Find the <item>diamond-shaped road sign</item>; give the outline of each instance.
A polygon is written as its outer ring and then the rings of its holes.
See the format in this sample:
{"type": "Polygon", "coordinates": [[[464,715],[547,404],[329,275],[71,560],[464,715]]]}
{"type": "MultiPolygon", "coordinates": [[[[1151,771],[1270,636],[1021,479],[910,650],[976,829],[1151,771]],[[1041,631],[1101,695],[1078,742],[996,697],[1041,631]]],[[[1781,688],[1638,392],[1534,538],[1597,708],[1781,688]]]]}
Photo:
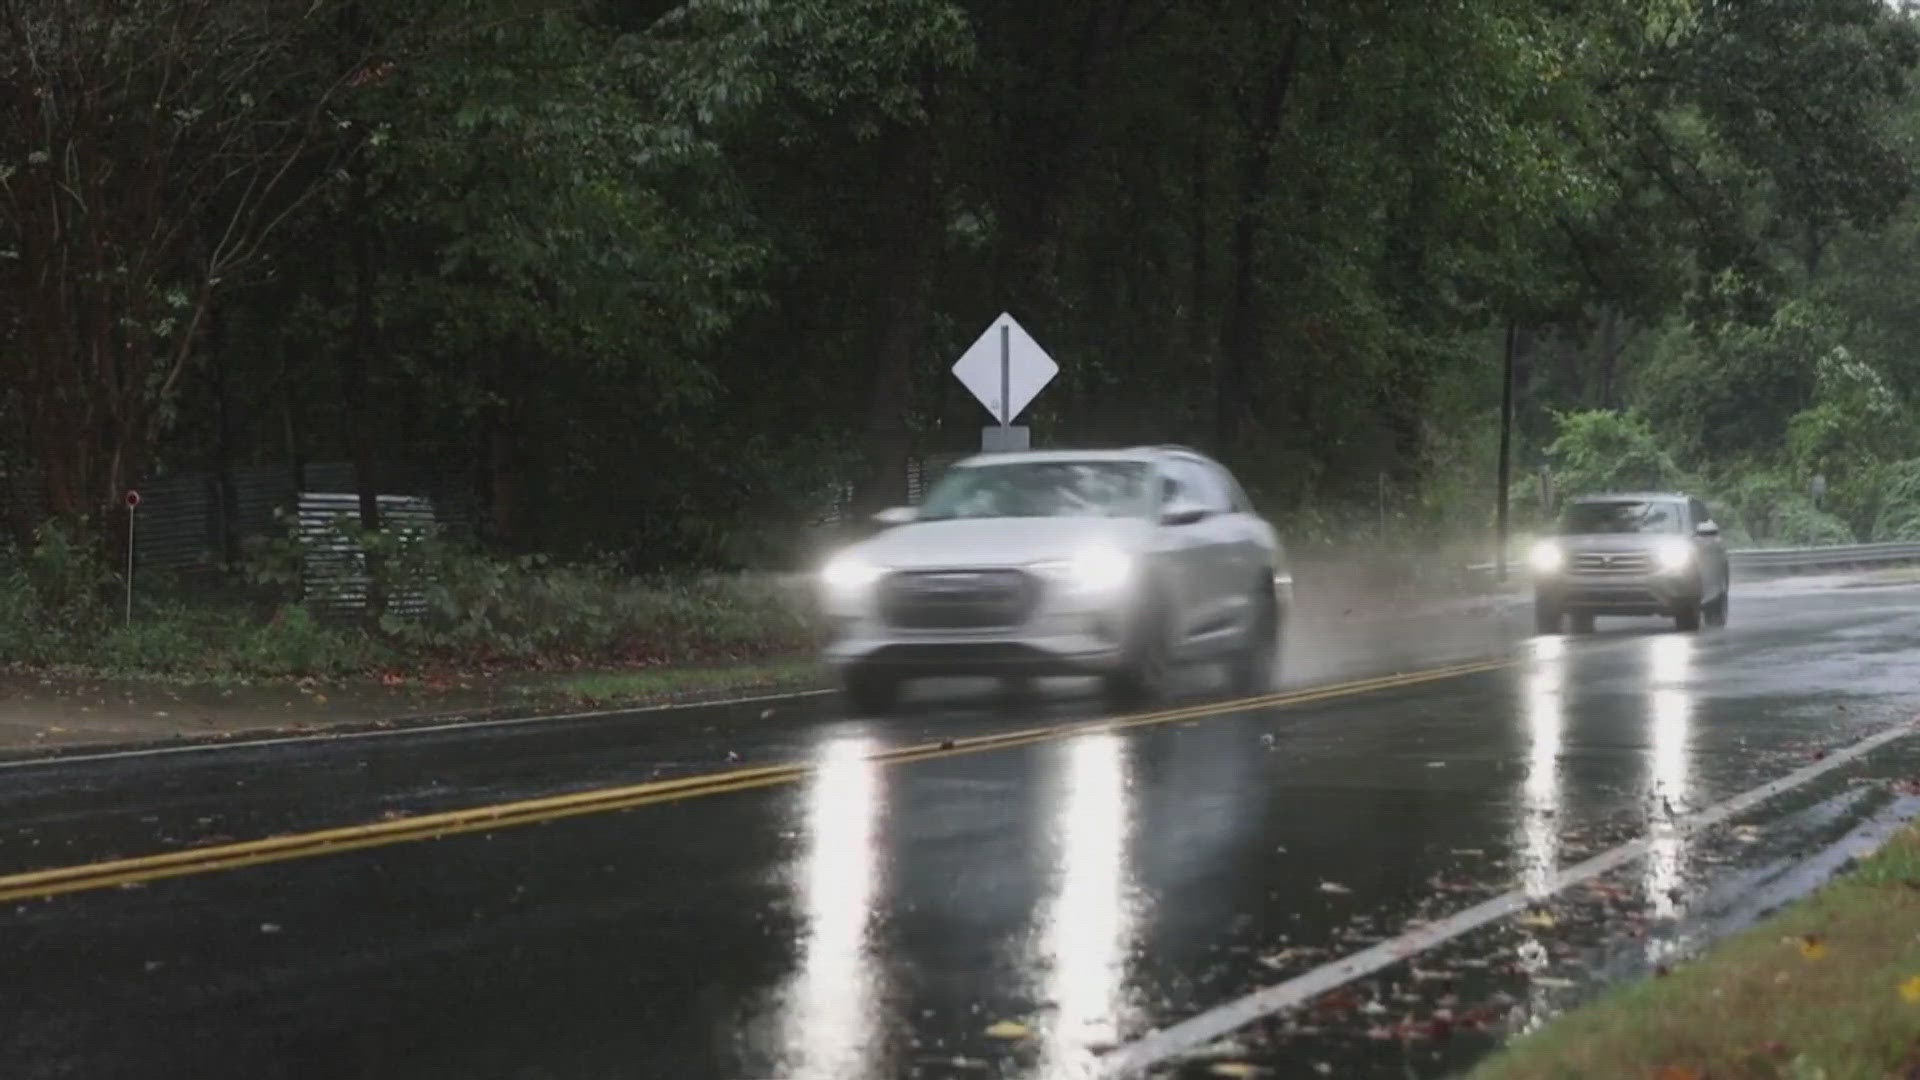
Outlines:
{"type": "Polygon", "coordinates": [[[1003,426],[1011,423],[1058,373],[1058,365],[1010,315],[1002,313],[953,365],[951,371],[1003,426]]]}

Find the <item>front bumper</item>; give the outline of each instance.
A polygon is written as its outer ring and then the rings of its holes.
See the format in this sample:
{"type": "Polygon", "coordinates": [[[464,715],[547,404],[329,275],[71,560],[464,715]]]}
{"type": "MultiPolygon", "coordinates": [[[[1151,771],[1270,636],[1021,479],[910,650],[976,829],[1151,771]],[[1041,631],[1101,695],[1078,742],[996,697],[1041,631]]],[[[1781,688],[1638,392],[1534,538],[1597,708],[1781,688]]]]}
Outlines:
{"type": "Polygon", "coordinates": [[[1670,615],[1699,605],[1702,599],[1698,573],[1685,571],[1678,574],[1612,575],[1589,575],[1569,574],[1536,577],[1534,582],[1536,601],[1571,612],[1626,615],[1670,615]]]}
{"type": "Polygon", "coordinates": [[[1124,614],[1118,610],[1038,614],[1023,627],[983,631],[949,630],[908,631],[892,628],[871,617],[837,620],[836,632],[822,658],[834,667],[871,666],[886,669],[904,677],[919,675],[1035,675],[1099,674],[1118,669],[1124,656],[1121,638],[1124,614]]]}
{"type": "MultiPolygon", "coordinates": [[[[829,634],[822,660],[833,667],[882,667],[904,678],[917,675],[1102,674],[1122,666],[1126,631],[1134,620],[1137,587],[1089,591],[1055,579],[1028,574],[1027,584],[1003,597],[1025,592],[1029,598],[995,613],[991,602],[985,614],[966,597],[954,608],[936,600],[931,607],[914,608],[910,593],[890,593],[880,584],[863,593],[822,596],[829,634]],[[965,622],[996,618],[997,613],[1008,615],[1006,623],[968,627],[965,622]]],[[[1000,576],[1009,570],[989,570],[1000,576]]]]}

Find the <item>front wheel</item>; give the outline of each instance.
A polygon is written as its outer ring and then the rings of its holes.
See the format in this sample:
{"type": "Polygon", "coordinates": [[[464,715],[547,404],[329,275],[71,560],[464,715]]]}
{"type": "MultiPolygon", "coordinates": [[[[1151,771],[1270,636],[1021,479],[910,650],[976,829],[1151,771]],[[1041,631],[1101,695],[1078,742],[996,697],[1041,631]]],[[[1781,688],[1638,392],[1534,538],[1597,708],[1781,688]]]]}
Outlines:
{"type": "Polygon", "coordinates": [[[1674,618],[1677,630],[1681,632],[1694,632],[1700,629],[1702,618],[1702,606],[1697,603],[1692,603],[1676,612],[1674,618]]]}
{"type": "Polygon", "coordinates": [[[1559,607],[1545,598],[1536,597],[1534,605],[1535,620],[1537,633],[1543,635],[1551,635],[1560,633],[1563,613],[1559,607]]]}
{"type": "Polygon", "coordinates": [[[887,713],[899,700],[900,680],[889,673],[868,668],[854,667],[842,674],[842,689],[853,710],[862,715],[869,716],[887,713]]]}
{"type": "Polygon", "coordinates": [[[1254,598],[1255,612],[1247,639],[1227,664],[1232,691],[1236,696],[1247,697],[1271,692],[1275,684],[1282,641],[1282,619],[1277,601],[1270,593],[1264,590],[1254,598]]]}
{"type": "Polygon", "coordinates": [[[1705,619],[1708,626],[1716,628],[1726,627],[1729,615],[1729,593],[1723,592],[1716,600],[1706,606],[1705,611],[1705,619]]]}
{"type": "Polygon", "coordinates": [[[1120,668],[1104,676],[1103,682],[1108,704],[1119,709],[1133,709],[1152,705],[1164,697],[1170,678],[1171,663],[1169,633],[1164,608],[1158,604],[1147,604],[1134,620],[1120,668]]]}

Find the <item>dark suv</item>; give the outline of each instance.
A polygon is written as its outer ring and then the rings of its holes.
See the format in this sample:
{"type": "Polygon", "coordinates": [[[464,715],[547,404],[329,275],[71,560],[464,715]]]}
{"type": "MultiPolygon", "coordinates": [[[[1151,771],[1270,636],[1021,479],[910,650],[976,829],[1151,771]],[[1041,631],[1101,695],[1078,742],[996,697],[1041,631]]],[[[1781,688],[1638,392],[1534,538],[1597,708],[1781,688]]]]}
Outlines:
{"type": "Polygon", "coordinates": [[[1596,615],[1671,616],[1682,631],[1697,630],[1704,620],[1710,626],[1724,626],[1728,616],[1729,563],[1719,530],[1701,501],[1680,493],[1592,495],[1570,500],[1550,537],[1538,541],[1530,555],[1539,633],[1559,633],[1563,616],[1570,617],[1575,633],[1591,632],[1596,615]]]}

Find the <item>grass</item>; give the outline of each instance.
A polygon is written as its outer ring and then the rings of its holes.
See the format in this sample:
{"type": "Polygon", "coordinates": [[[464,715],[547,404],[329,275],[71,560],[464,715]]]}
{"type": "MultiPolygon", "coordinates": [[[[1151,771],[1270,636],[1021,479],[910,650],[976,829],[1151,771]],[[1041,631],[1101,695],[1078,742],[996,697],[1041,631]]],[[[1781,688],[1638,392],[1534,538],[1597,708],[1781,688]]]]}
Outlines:
{"type": "Polygon", "coordinates": [[[1575,1077],[1644,1077],[1662,1080],[1842,1080],[1848,1078],[1920,1077],[1920,829],[1910,827],[1849,874],[1749,932],[1729,938],[1670,974],[1620,988],[1512,1043],[1473,1072],[1473,1080],[1575,1077]]]}
{"type": "Polygon", "coordinates": [[[777,660],[715,667],[667,667],[635,671],[586,672],[520,688],[522,695],[530,700],[596,706],[650,704],[718,694],[762,692],[812,687],[823,681],[819,664],[806,660],[777,660]]]}

